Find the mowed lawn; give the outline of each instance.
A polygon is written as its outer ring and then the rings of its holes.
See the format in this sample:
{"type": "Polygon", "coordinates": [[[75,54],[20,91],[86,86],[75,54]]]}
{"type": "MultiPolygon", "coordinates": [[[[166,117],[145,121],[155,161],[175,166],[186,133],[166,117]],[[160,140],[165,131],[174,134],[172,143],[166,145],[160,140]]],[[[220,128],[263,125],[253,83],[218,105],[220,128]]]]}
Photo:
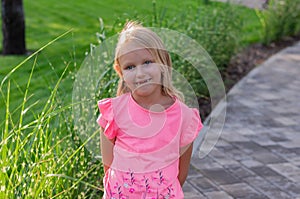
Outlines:
{"type": "MultiPolygon", "coordinates": [[[[74,0],[54,1],[42,0],[36,1],[24,0],[24,8],[26,20],[26,42],[27,48],[30,52],[34,52],[65,32],[70,31],[70,32],[49,46],[37,55],[28,61],[15,71],[4,83],[1,88],[3,94],[0,99],[0,118],[1,124],[5,115],[4,102],[7,89],[7,82],[10,81],[10,107],[13,111],[22,101],[25,90],[31,70],[34,65],[34,71],[29,89],[29,96],[28,105],[37,102],[36,106],[36,110],[40,110],[50,94],[53,87],[61,75],[64,69],[68,66],[68,70],[60,87],[60,92],[63,99],[70,102],[72,90],[72,85],[75,74],[89,51],[91,44],[98,45],[97,40],[96,33],[100,31],[100,27],[99,18],[102,17],[106,30],[111,30],[115,26],[115,30],[106,33],[107,38],[121,29],[120,24],[127,19],[138,19],[149,24],[153,19],[153,1],[125,0],[106,1],[92,0],[74,0]]],[[[165,12],[164,18],[171,18],[178,17],[183,14],[196,14],[185,11],[189,9],[196,12],[196,8],[203,5],[203,1],[189,0],[184,1],[168,0],[156,1],[157,14],[165,12]]],[[[259,22],[253,10],[242,8],[240,9],[245,19],[243,28],[241,28],[243,34],[245,44],[251,43],[259,40],[259,22]]],[[[1,82],[11,70],[26,58],[26,56],[0,56],[0,78],[1,82]]],[[[210,5],[211,9],[222,9],[222,3],[214,3],[210,5]]],[[[2,41],[2,32],[0,38],[2,41]]],[[[2,42],[0,48],[2,48],[2,42]]]]}

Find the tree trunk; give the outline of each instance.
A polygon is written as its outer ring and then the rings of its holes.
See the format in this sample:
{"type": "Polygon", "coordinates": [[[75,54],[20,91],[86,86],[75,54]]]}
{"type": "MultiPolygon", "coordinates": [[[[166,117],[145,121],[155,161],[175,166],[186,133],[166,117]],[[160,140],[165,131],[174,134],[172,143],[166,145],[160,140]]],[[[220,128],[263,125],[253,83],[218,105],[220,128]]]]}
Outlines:
{"type": "Polygon", "coordinates": [[[23,6],[23,0],[2,0],[2,21],[3,43],[3,49],[2,53],[5,55],[21,55],[26,54],[25,35],[25,24],[23,6]]]}

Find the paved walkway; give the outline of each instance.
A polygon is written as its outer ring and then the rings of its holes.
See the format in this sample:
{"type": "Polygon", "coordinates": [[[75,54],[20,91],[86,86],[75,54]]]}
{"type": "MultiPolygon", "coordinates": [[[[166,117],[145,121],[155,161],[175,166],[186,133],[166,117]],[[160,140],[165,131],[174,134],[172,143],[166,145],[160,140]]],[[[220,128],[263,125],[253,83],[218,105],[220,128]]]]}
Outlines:
{"type": "MultiPolygon", "coordinates": [[[[300,42],[294,46],[280,52],[252,71],[237,84],[227,95],[227,104],[219,103],[220,107],[226,107],[227,114],[224,128],[220,137],[212,151],[202,159],[198,157],[200,145],[196,145],[191,164],[189,176],[184,186],[185,199],[199,199],[203,198],[220,199],[244,198],[255,199],[300,199],[300,81],[300,42]]],[[[234,3],[239,3],[252,8],[263,8],[264,0],[230,0],[234,3]]],[[[200,138],[194,143],[201,143],[200,138]]],[[[228,0],[216,0],[224,2],[228,0]]]]}
{"type": "MultiPolygon", "coordinates": [[[[217,143],[211,152],[202,159],[198,157],[198,152],[194,153],[192,158],[190,174],[184,186],[185,195],[185,199],[196,199],[207,198],[216,199],[239,198],[264,199],[300,199],[300,85],[300,42],[294,46],[287,48],[275,55],[253,70],[237,84],[233,88],[227,95],[227,112],[225,124],[221,135],[217,143]]],[[[197,150],[200,146],[195,146],[197,150]]]]}

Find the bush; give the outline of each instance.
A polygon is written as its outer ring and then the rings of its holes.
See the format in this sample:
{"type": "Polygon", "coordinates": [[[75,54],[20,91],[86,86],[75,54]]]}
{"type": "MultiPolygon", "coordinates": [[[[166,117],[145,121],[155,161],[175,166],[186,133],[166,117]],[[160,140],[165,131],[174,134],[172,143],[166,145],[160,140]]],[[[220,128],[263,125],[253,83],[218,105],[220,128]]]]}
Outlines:
{"type": "Polygon", "coordinates": [[[263,43],[268,44],[275,40],[279,40],[281,38],[285,36],[292,36],[297,34],[300,30],[300,0],[271,0],[266,10],[262,11],[257,10],[257,14],[263,27],[263,43]]]}
{"type": "MultiPolygon", "coordinates": [[[[154,3],[153,9],[154,8],[153,14],[154,18],[152,25],[155,27],[162,27],[176,30],[189,36],[201,45],[209,54],[219,70],[224,70],[227,66],[231,58],[237,51],[240,43],[239,38],[241,38],[239,35],[242,24],[241,18],[235,7],[228,3],[229,4],[222,5],[222,9],[216,9],[212,6],[217,6],[219,5],[207,6],[203,5],[197,8],[189,8],[184,12],[170,18],[165,18],[166,12],[165,8],[158,14],[154,3]]],[[[198,97],[203,96],[208,97],[209,94],[204,81],[201,76],[192,65],[188,63],[178,56],[172,55],[172,59],[174,67],[177,71],[181,72],[189,82],[195,91],[198,97]]]]}

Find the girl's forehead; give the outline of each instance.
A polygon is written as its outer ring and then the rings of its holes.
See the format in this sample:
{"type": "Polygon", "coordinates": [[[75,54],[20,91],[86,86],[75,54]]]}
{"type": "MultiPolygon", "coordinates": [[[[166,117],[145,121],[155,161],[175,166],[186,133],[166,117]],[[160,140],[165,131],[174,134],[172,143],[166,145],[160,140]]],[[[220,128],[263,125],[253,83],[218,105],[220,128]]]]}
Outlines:
{"type": "Polygon", "coordinates": [[[120,63],[124,63],[128,61],[138,60],[153,59],[154,57],[152,53],[147,49],[143,48],[145,49],[138,49],[131,51],[127,52],[126,54],[122,54],[122,55],[118,57],[120,63]]]}
{"type": "Polygon", "coordinates": [[[118,56],[118,59],[127,55],[131,55],[154,56],[154,49],[150,49],[144,46],[139,45],[130,43],[122,45],[117,56],[118,56]]]}

